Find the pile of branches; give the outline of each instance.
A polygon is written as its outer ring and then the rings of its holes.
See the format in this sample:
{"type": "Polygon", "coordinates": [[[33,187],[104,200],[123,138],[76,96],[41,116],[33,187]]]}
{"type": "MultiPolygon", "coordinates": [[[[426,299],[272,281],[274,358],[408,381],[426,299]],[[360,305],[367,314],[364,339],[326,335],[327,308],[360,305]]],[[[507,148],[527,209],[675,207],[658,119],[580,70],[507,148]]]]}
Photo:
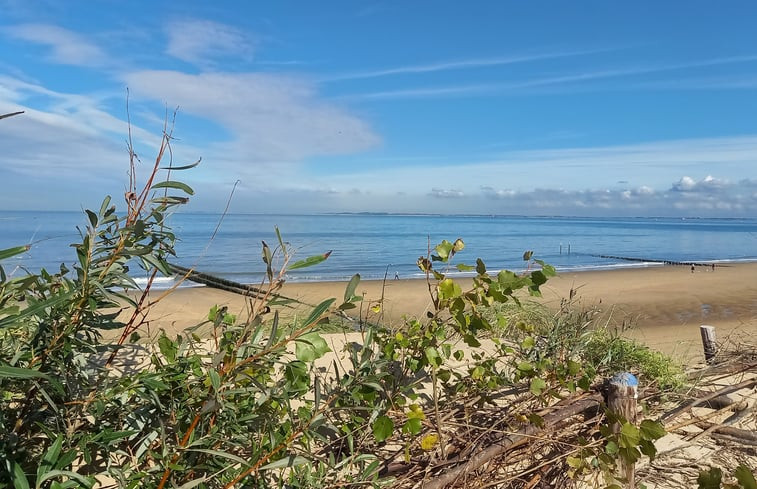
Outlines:
{"type": "MultiPolygon", "coordinates": [[[[571,477],[570,457],[579,457],[584,449],[600,447],[604,441],[599,428],[608,423],[601,385],[594,390],[566,397],[547,407],[534,406],[534,397],[523,391],[502,391],[497,402],[483,404],[480,397],[445,408],[443,418],[444,450],[438,448],[418,458],[406,459],[401,446],[387,456],[381,475],[396,479],[392,487],[433,489],[452,488],[576,488],[579,481],[571,477]]],[[[698,474],[709,466],[720,465],[727,473],[741,463],[757,469],[757,402],[757,347],[744,348],[743,344],[738,352],[723,352],[715,364],[689,373],[691,387],[679,392],[665,392],[652,388],[640,392],[640,404],[644,406],[647,416],[656,418],[663,423],[670,437],[680,441],[671,448],[661,442],[657,457],[651,461],[642,459],[637,466],[637,481],[658,483],[658,487],[696,487],[698,474]],[[688,448],[711,446],[698,457],[688,448]]],[[[601,487],[601,474],[597,473],[595,483],[601,487]]]]}
{"type": "Polygon", "coordinates": [[[534,409],[532,395],[510,391],[501,393],[505,396],[504,402],[482,405],[479,397],[446,410],[443,420],[444,451],[440,448],[419,459],[403,460],[401,447],[392,460],[386,464],[382,475],[395,477],[395,487],[407,488],[422,487],[427,489],[483,487],[516,488],[573,487],[573,482],[568,476],[566,457],[577,454],[583,447],[576,442],[580,438],[589,441],[598,438],[599,427],[605,420],[602,395],[598,392],[589,392],[566,398],[548,407],[534,409]],[[524,413],[532,413],[529,419],[524,413]]]}

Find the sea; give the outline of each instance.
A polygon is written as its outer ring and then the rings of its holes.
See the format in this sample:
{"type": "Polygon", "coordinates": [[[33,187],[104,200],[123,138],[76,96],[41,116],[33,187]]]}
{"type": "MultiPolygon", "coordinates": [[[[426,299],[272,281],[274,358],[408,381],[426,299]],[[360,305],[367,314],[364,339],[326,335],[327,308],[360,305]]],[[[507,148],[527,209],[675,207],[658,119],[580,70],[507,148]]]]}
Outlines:
{"type": "MultiPolygon", "coordinates": [[[[327,260],[312,267],[289,271],[285,276],[288,281],[345,281],[359,272],[362,279],[410,279],[424,277],[416,264],[419,257],[428,255],[441,240],[463,239],[465,247],[451,262],[474,265],[480,257],[491,272],[503,269],[522,271],[528,266],[523,260],[524,251],[533,251],[533,256],[565,272],[662,266],[663,261],[724,265],[729,263],[757,261],[757,219],[661,218],[627,218],[537,217],[484,215],[320,214],[312,215],[285,215],[176,213],[168,219],[178,239],[173,263],[240,283],[260,284],[266,271],[260,254],[263,241],[274,250],[278,243],[275,229],[279,230],[291,254],[289,263],[330,252],[327,260]]],[[[29,252],[1,262],[6,273],[17,275],[42,269],[57,273],[62,262],[69,267],[76,261],[75,250],[68,245],[79,240],[79,229],[84,229],[88,222],[84,212],[0,211],[0,250],[31,243],[29,252]]],[[[133,265],[130,272],[138,283],[144,283],[146,273],[133,265]]],[[[173,284],[173,277],[161,277],[156,286],[167,287],[173,284]]],[[[452,268],[451,274],[467,275],[452,268]]],[[[284,264],[279,253],[276,265],[284,264]]]]}

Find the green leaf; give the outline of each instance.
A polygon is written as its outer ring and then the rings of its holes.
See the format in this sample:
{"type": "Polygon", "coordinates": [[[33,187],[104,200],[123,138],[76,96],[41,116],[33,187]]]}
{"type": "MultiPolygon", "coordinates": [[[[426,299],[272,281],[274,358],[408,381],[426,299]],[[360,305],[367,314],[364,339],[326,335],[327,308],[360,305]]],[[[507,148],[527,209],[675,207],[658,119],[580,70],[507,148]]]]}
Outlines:
{"type": "MultiPolygon", "coordinates": [[[[205,483],[208,477],[204,476],[199,478],[185,483],[178,487],[177,489],[191,489],[205,483]]],[[[180,168],[175,168],[178,169],[180,168]]]]}
{"type": "Polygon", "coordinates": [[[438,367],[442,364],[442,359],[439,355],[438,351],[433,347],[427,347],[424,352],[427,360],[429,364],[433,367],[438,367]]]}
{"type": "Polygon", "coordinates": [[[572,360],[568,360],[567,363],[568,369],[568,373],[571,375],[577,375],[580,371],[581,373],[581,364],[578,362],[572,360]]]}
{"type": "Polygon", "coordinates": [[[622,426],[619,435],[620,447],[625,448],[631,448],[635,447],[639,444],[641,437],[639,429],[631,423],[625,422],[622,426]]]}
{"type": "Polygon", "coordinates": [[[432,261],[438,261],[447,262],[452,255],[454,255],[454,250],[453,252],[454,245],[447,240],[443,240],[440,244],[436,245],[435,250],[437,255],[432,256],[432,261]]]}
{"type": "Polygon", "coordinates": [[[39,378],[50,379],[47,375],[38,371],[31,369],[21,368],[2,365],[0,367],[0,378],[13,378],[24,379],[39,378]]]}
{"type": "Polygon", "coordinates": [[[421,419],[415,418],[409,418],[404,424],[402,430],[405,434],[406,433],[414,435],[417,434],[421,431],[422,427],[422,423],[421,419]]]}
{"type": "Polygon", "coordinates": [[[220,390],[221,382],[220,376],[218,372],[214,369],[210,369],[208,372],[212,387],[213,387],[214,391],[218,392],[220,390]]]}
{"type": "Polygon", "coordinates": [[[346,303],[352,301],[355,295],[355,291],[360,281],[360,274],[355,274],[350,280],[345,290],[344,297],[344,302],[346,303]]]}
{"type": "Polygon", "coordinates": [[[54,467],[60,455],[63,442],[63,437],[59,435],[48,449],[37,469],[37,480],[41,479],[44,473],[54,467]]]}
{"type": "Polygon", "coordinates": [[[542,285],[547,282],[547,278],[543,272],[539,270],[536,270],[531,273],[531,279],[533,283],[534,286],[538,286],[542,285]]]}
{"type": "Polygon", "coordinates": [[[303,323],[302,327],[307,327],[319,320],[328,309],[336,300],[332,298],[324,301],[317,305],[311,312],[307,319],[303,323]]]}
{"type": "Polygon", "coordinates": [[[566,463],[571,467],[577,469],[583,466],[583,459],[576,457],[568,456],[566,459],[566,463]]]}
{"type": "Polygon", "coordinates": [[[720,489],[722,480],[722,470],[716,467],[712,467],[709,471],[701,471],[697,479],[698,487],[700,489],[720,489]]]}
{"type": "Polygon", "coordinates": [[[284,373],[285,378],[288,382],[293,390],[298,393],[304,392],[308,390],[310,385],[310,379],[307,367],[305,363],[296,359],[295,361],[290,362],[285,366],[284,373]]]}
{"type": "Polygon", "coordinates": [[[547,383],[542,379],[538,377],[535,377],[531,379],[529,391],[533,394],[537,396],[541,395],[541,394],[547,387],[547,383]]]}
{"type": "Polygon", "coordinates": [[[517,369],[520,371],[525,373],[529,373],[534,371],[534,369],[533,365],[529,362],[525,361],[518,362],[517,369]]]}
{"type": "Polygon", "coordinates": [[[177,348],[176,344],[169,338],[164,334],[162,334],[158,341],[159,350],[170,363],[175,362],[176,358],[177,348]]]}
{"type": "Polygon", "coordinates": [[[463,271],[463,272],[467,271],[471,271],[475,269],[475,267],[470,265],[462,264],[462,263],[456,265],[456,269],[459,271],[463,271]]]}
{"type": "Polygon", "coordinates": [[[238,456],[231,453],[215,450],[209,449],[188,447],[185,451],[191,451],[195,452],[204,453],[215,457],[224,458],[239,464],[247,465],[248,461],[238,456]]]}
{"type": "Polygon", "coordinates": [[[528,419],[530,423],[539,428],[543,428],[545,424],[543,418],[535,413],[532,413],[528,415],[528,419]]]}
{"type": "Polygon", "coordinates": [[[30,489],[27,477],[20,465],[14,461],[13,464],[13,485],[15,489],[30,489]]]}
{"type": "Polygon", "coordinates": [[[615,441],[610,440],[605,447],[605,452],[609,455],[614,455],[618,453],[618,448],[617,443],[613,442],[615,441]]]}
{"type": "Polygon", "coordinates": [[[59,294],[37,302],[23,310],[19,314],[12,316],[8,316],[4,318],[0,319],[0,328],[16,323],[27,317],[33,316],[47,309],[68,301],[73,296],[74,292],[73,290],[59,294]]]}
{"type": "Polygon", "coordinates": [[[532,349],[535,345],[535,341],[533,337],[531,336],[526,336],[521,343],[521,348],[524,350],[528,350],[532,349]]]}
{"type": "Polygon", "coordinates": [[[394,423],[392,419],[385,415],[377,417],[372,426],[374,436],[377,442],[382,442],[392,436],[394,428],[394,423]]]}
{"type": "Polygon", "coordinates": [[[299,456],[290,455],[283,458],[263,466],[258,470],[266,470],[277,469],[287,467],[292,467],[308,463],[308,461],[305,457],[299,456]]]}
{"type": "Polygon", "coordinates": [[[305,458],[298,455],[289,455],[275,461],[260,467],[260,470],[264,470],[281,469],[285,467],[294,467],[298,465],[302,465],[308,463],[308,459],[305,458]]]}
{"type": "Polygon", "coordinates": [[[438,284],[439,298],[442,300],[452,299],[457,297],[462,294],[462,290],[460,286],[453,280],[449,278],[446,278],[438,284]]]}
{"type": "Polygon", "coordinates": [[[639,443],[639,448],[642,454],[648,456],[653,461],[656,456],[657,450],[653,442],[649,440],[645,439],[641,439],[639,443]]]}
{"type": "Polygon", "coordinates": [[[31,247],[31,245],[26,245],[22,246],[19,246],[6,249],[0,251],[0,260],[1,260],[23,253],[28,251],[31,247]]]}
{"type": "Polygon", "coordinates": [[[193,168],[199,165],[202,159],[203,158],[199,158],[197,161],[191,164],[180,166],[169,166],[161,167],[161,169],[170,170],[184,170],[193,168]]]}
{"type": "Polygon", "coordinates": [[[320,358],[326,353],[331,351],[326,342],[318,332],[310,332],[295,339],[295,355],[298,360],[308,363],[320,358]]]}
{"type": "Polygon", "coordinates": [[[757,479],[756,481],[754,475],[751,471],[747,466],[742,464],[738,466],[738,467],[734,473],[734,476],[743,487],[745,489],[757,489],[757,479]]]}
{"type": "Polygon", "coordinates": [[[37,487],[41,487],[42,483],[53,478],[60,477],[65,477],[76,480],[81,483],[86,488],[92,487],[93,481],[86,477],[77,473],[69,471],[59,470],[51,470],[45,474],[42,478],[37,480],[37,487]]]}
{"type": "Polygon", "coordinates": [[[481,345],[480,341],[477,339],[475,335],[470,333],[467,333],[463,335],[463,340],[465,344],[471,347],[476,348],[480,347],[481,345]]]}
{"type": "Polygon", "coordinates": [[[300,260],[289,266],[288,265],[288,270],[292,270],[305,268],[316,265],[324,261],[329,257],[333,250],[331,250],[321,255],[312,256],[302,260],[300,260]]]}
{"type": "Polygon", "coordinates": [[[525,251],[523,255],[523,259],[524,261],[528,261],[532,258],[533,254],[533,251],[525,251]]]}
{"type": "Polygon", "coordinates": [[[665,429],[661,423],[657,422],[647,419],[646,419],[641,422],[640,427],[640,431],[643,438],[649,440],[656,440],[663,437],[666,433],[665,429]]]}
{"type": "Polygon", "coordinates": [[[153,190],[161,188],[166,188],[177,189],[182,191],[192,196],[194,193],[193,189],[185,183],[176,181],[167,180],[165,181],[159,182],[153,185],[151,188],[153,190]]]}
{"type": "Polygon", "coordinates": [[[279,245],[283,254],[286,255],[287,253],[287,248],[286,244],[283,240],[279,229],[276,225],[275,227],[275,231],[279,245]]]}

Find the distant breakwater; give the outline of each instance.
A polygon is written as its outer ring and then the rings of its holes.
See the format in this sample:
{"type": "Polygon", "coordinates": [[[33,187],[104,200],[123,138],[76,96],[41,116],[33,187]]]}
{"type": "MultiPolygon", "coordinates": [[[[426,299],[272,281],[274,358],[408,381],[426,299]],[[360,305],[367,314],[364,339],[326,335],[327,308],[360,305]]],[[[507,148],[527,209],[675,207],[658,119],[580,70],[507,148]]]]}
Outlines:
{"type": "Polygon", "coordinates": [[[619,260],[634,262],[659,263],[667,265],[690,266],[696,266],[715,267],[715,263],[691,262],[683,261],[667,260],[631,257],[627,257],[611,255],[591,254],[586,255],[599,258],[619,260]]]}

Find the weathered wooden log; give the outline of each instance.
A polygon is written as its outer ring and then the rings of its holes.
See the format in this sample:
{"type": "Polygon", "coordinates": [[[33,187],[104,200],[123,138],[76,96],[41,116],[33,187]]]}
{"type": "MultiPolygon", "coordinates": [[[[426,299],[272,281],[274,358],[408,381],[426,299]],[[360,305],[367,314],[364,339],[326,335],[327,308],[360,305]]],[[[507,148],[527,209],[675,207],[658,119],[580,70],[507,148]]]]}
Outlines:
{"type": "Polygon", "coordinates": [[[700,331],[704,352],[705,360],[707,364],[711,364],[715,359],[718,350],[715,335],[715,327],[708,325],[700,325],[700,331]]]}
{"type": "Polygon", "coordinates": [[[749,379],[738,384],[725,387],[703,397],[694,400],[685,405],[679,406],[672,410],[662,415],[659,420],[664,424],[668,422],[683,413],[689,411],[694,407],[702,405],[707,402],[718,397],[726,395],[746,388],[750,388],[757,385],[757,379],[749,379]]]}
{"type": "Polygon", "coordinates": [[[722,435],[739,440],[741,443],[751,445],[757,445],[757,434],[756,432],[728,426],[705,422],[701,422],[696,424],[699,427],[708,431],[709,436],[714,437],[717,435],[722,435]]]}
{"type": "MultiPolygon", "coordinates": [[[[620,420],[624,420],[629,423],[633,424],[636,422],[637,410],[638,388],[638,381],[634,375],[627,372],[617,374],[610,379],[608,390],[608,409],[620,420]]],[[[628,488],[635,488],[635,467],[633,463],[628,463],[624,460],[621,460],[620,468],[622,475],[626,482],[628,488]]],[[[618,434],[621,429],[621,423],[617,422],[613,424],[613,431],[618,434]]]]}

